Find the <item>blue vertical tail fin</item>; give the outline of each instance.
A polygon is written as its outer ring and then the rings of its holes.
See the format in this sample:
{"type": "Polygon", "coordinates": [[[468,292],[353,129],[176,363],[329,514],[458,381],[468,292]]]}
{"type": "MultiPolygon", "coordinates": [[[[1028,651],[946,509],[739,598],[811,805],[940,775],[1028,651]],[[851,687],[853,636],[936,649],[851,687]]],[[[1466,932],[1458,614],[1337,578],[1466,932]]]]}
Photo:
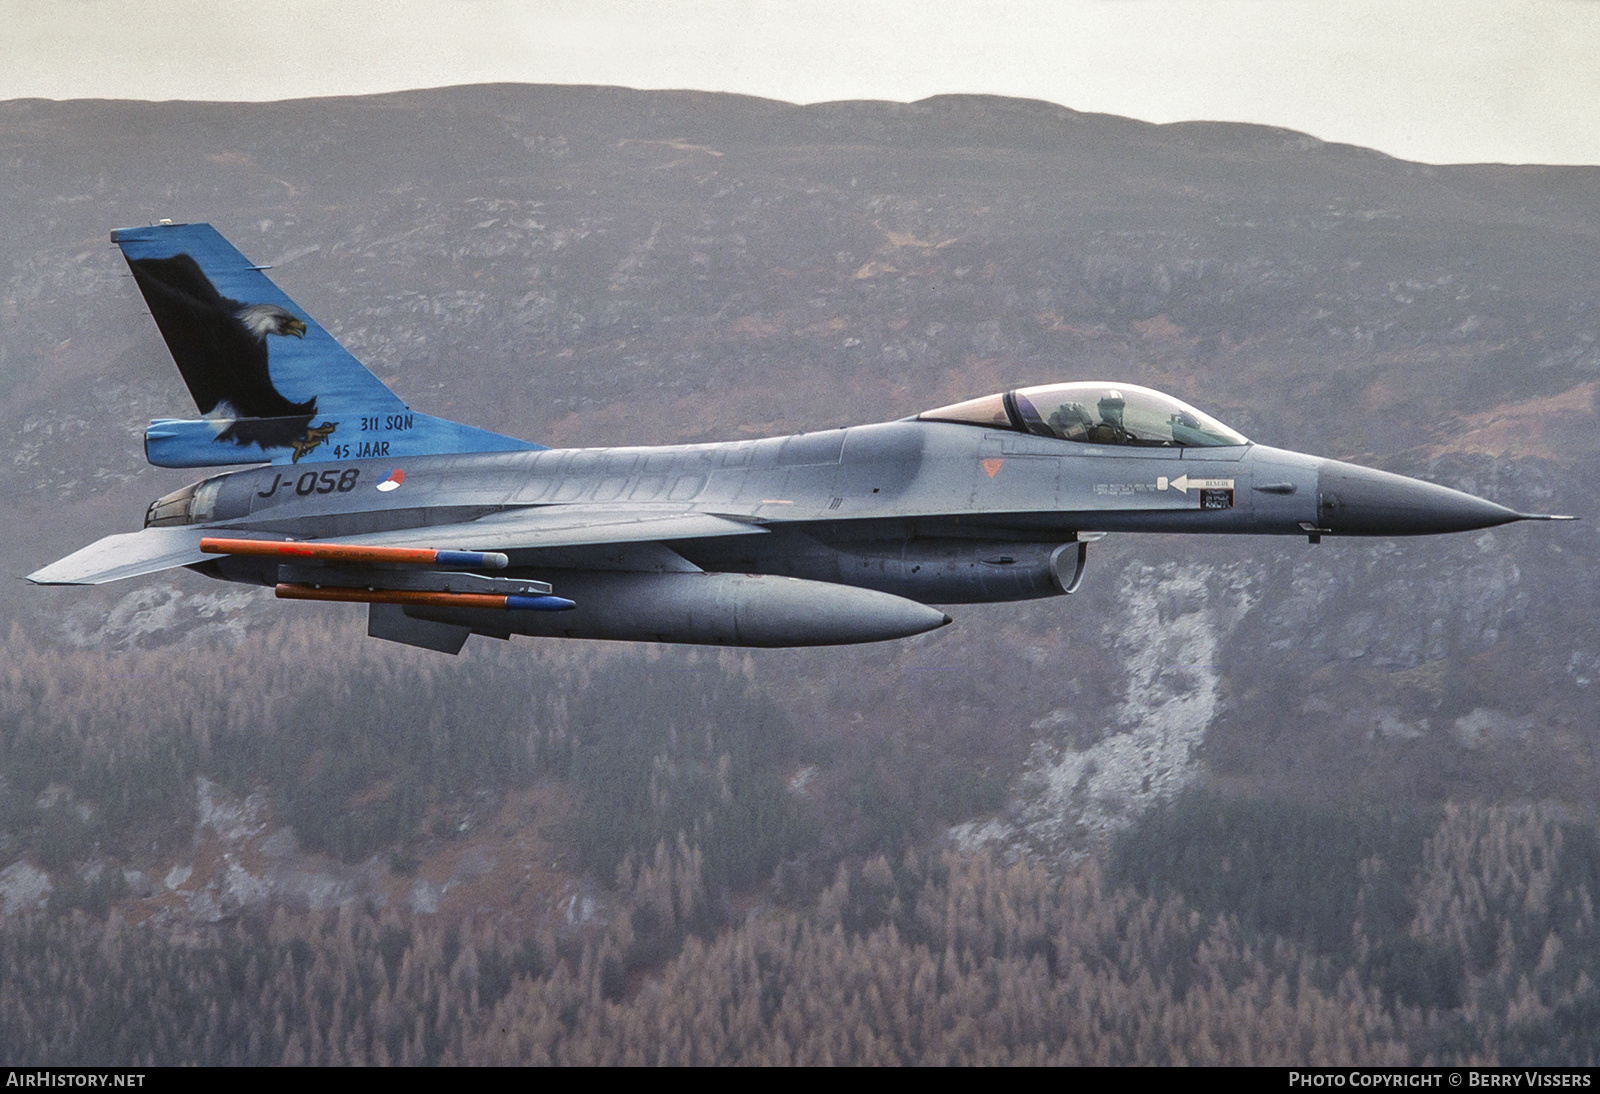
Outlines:
{"type": "Polygon", "coordinates": [[[209,224],[162,224],[112,232],[203,418],[196,420],[157,420],[145,434],[146,458],[160,467],[197,467],[266,461],[281,463],[414,455],[539,449],[538,445],[415,412],[384,385],[209,224]]]}

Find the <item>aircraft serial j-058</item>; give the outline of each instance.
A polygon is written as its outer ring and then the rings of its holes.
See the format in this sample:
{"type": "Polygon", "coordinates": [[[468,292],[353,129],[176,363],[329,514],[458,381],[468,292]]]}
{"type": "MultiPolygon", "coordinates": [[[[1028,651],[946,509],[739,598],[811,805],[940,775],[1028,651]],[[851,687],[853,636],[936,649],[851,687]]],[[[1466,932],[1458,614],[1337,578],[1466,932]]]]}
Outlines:
{"type": "Polygon", "coordinates": [[[145,434],[146,457],[161,467],[255,466],[210,477],[154,501],[140,531],[110,536],[30,575],[39,584],[94,584],[181,567],[224,580],[273,586],[280,598],[368,603],[370,635],[455,654],[471,634],[576,637],[757,646],[822,645],[896,639],[951,622],[935,604],[1012,601],[1074,592],[1083,576],[1088,543],[1110,532],[1403,536],[1481,529],[1536,517],[1436,484],[1257,444],[1177,398],[1113,381],[1061,383],[990,394],[895,421],[760,440],[672,446],[552,449],[412,411],[209,225],[160,224],[112,233],[203,417],[152,422],[145,434]]]}

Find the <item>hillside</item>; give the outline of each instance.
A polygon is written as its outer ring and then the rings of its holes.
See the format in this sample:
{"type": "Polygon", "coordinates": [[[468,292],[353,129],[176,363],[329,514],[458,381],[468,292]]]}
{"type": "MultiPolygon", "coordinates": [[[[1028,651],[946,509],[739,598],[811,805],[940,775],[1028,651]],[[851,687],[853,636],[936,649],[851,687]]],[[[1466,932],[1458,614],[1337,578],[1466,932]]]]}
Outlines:
{"type": "MultiPolygon", "coordinates": [[[[1273,128],[1204,123],[1157,126],[1024,101],[977,97],[799,106],[723,95],[578,87],[488,86],[269,104],[0,102],[0,428],[15,440],[0,475],[10,573],[20,576],[96,537],[137,527],[148,500],[195,477],[143,463],[142,426],[192,406],[106,232],[159,217],[211,221],[416,408],[554,446],[728,439],[883,420],[1017,384],[1111,377],[1172,391],[1257,440],[1439,481],[1525,510],[1600,513],[1600,168],[1427,167],[1273,128]]],[[[330,892],[430,914],[496,916],[509,935],[580,926],[579,901],[632,901],[619,877],[683,833],[725,926],[751,894],[807,908],[835,885],[838,865],[942,844],[1061,870],[1188,786],[1327,809],[1547,805],[1575,823],[1590,823],[1600,775],[1600,665],[1593,535],[1585,525],[1516,527],[1418,542],[1110,536],[1073,599],[955,609],[956,625],[908,642],[861,648],[730,653],[476,639],[459,661],[367,642],[355,608],[293,606],[184,573],[92,590],[0,589],[9,677],[0,698],[0,866],[19,909],[49,891],[136,920],[200,923],[267,900],[316,909],[330,892]],[[229,838],[206,811],[226,807],[255,829],[229,838]],[[738,808],[704,805],[733,777],[738,808]]]]}

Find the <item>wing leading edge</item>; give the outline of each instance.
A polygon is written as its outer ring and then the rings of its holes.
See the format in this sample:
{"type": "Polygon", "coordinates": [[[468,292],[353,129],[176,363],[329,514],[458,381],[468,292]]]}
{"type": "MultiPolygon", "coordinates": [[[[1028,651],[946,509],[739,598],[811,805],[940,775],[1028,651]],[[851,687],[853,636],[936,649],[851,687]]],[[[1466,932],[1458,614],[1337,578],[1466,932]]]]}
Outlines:
{"type": "MultiPolygon", "coordinates": [[[[598,548],[696,538],[764,534],[762,527],[709,514],[683,511],[662,512],[585,506],[564,506],[515,510],[461,523],[307,541],[363,547],[390,547],[518,553],[554,548],[598,548]]],[[[201,539],[223,535],[256,539],[289,539],[244,529],[192,526],[154,528],[109,536],[27,576],[32,583],[44,585],[95,585],[191,565],[217,557],[201,549],[201,539]]]]}

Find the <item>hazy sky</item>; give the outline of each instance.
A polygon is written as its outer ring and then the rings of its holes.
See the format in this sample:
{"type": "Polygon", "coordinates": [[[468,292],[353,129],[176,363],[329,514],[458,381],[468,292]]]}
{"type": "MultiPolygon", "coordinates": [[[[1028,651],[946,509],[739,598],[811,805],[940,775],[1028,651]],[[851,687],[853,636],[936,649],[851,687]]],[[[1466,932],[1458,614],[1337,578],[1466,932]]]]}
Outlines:
{"type": "Polygon", "coordinates": [[[1024,96],[1151,120],[1215,119],[1266,122],[1430,162],[1498,161],[1600,164],[1600,0],[812,0],[805,2],[738,0],[321,0],[0,0],[0,99],[34,96],[261,100],[491,81],[578,83],[735,91],[800,102],[866,97],[908,101],[943,92],[982,92],[1024,96]]]}

